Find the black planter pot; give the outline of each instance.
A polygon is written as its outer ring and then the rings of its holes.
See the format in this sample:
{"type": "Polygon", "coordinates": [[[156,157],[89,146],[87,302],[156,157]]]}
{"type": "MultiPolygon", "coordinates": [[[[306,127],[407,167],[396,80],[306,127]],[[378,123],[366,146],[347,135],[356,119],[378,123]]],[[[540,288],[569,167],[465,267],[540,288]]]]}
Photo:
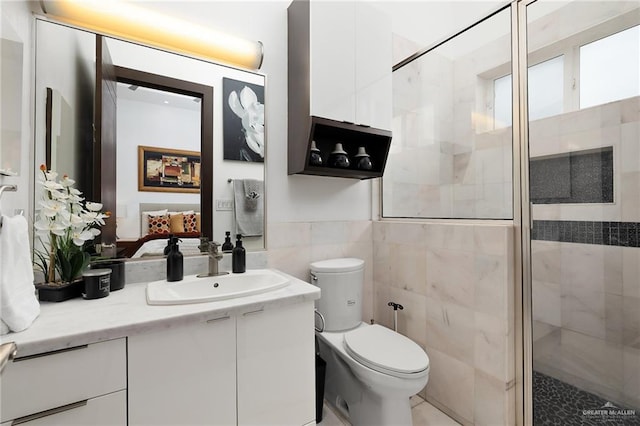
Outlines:
{"type": "Polygon", "coordinates": [[[111,292],[122,289],[125,284],[125,268],[124,259],[109,259],[107,260],[101,260],[93,262],[88,266],[92,269],[111,269],[111,279],[110,290],[111,292]]]}
{"type": "Polygon", "coordinates": [[[84,289],[84,280],[80,278],[68,283],[58,284],[40,283],[36,283],[35,286],[38,291],[38,299],[41,301],[60,302],[81,296],[84,289]]]}

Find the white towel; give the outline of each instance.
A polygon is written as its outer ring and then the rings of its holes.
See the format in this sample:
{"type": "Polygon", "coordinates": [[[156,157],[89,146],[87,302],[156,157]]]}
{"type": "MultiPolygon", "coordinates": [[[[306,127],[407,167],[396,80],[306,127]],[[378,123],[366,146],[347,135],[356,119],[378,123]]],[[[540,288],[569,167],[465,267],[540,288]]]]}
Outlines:
{"type": "Polygon", "coordinates": [[[254,237],[263,235],[264,209],[264,186],[263,181],[250,179],[234,179],[233,183],[234,191],[234,210],[236,234],[240,234],[244,237],[254,237]]]}
{"type": "Polygon", "coordinates": [[[40,306],[35,294],[34,279],[29,241],[28,224],[25,218],[19,214],[13,217],[3,216],[0,232],[0,318],[8,327],[12,331],[17,332],[28,328],[40,313],[40,306]]]}

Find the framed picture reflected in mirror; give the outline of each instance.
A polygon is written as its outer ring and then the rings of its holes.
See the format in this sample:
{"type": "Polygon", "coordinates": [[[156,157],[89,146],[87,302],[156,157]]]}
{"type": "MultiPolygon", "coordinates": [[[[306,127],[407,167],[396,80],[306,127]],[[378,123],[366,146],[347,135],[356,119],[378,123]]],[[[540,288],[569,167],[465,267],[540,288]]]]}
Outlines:
{"type": "Polygon", "coordinates": [[[200,192],[201,161],[200,152],[162,148],[160,147],[138,146],[138,191],[196,193],[200,192]]]}

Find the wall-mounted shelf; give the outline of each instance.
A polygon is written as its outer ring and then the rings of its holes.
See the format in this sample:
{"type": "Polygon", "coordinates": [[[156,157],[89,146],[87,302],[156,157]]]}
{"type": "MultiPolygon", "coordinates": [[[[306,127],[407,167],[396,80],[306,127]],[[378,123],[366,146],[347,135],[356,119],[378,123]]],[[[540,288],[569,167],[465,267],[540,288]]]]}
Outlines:
{"type": "Polygon", "coordinates": [[[307,129],[305,133],[308,135],[304,144],[289,144],[289,173],[339,177],[359,179],[368,179],[382,176],[391,142],[391,131],[384,130],[312,116],[306,125],[307,129]],[[343,149],[347,152],[351,165],[347,168],[328,167],[330,153],[334,150],[336,143],[342,143],[343,149]],[[364,147],[373,165],[371,170],[357,170],[355,156],[358,151],[359,147],[364,147]],[[309,164],[312,140],[316,142],[316,147],[320,150],[323,166],[313,166],[309,164]]]}

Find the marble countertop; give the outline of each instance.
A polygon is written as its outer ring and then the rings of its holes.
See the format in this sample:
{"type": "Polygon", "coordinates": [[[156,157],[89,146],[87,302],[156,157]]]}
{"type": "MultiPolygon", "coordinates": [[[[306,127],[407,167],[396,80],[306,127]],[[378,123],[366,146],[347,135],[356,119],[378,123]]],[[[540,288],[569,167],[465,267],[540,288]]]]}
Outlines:
{"type": "Polygon", "coordinates": [[[274,291],[233,299],[212,302],[178,305],[156,306],[148,305],[146,301],[146,283],[127,283],[123,289],[111,293],[108,297],[91,300],[79,298],[57,303],[51,302],[41,302],[41,314],[27,330],[0,336],[0,343],[15,342],[18,347],[18,357],[25,356],[123,337],[163,328],[169,328],[195,322],[204,321],[232,314],[252,311],[262,308],[272,308],[319,299],[320,295],[319,288],[282,272],[276,271],[292,280],[288,286],[274,291]]]}

